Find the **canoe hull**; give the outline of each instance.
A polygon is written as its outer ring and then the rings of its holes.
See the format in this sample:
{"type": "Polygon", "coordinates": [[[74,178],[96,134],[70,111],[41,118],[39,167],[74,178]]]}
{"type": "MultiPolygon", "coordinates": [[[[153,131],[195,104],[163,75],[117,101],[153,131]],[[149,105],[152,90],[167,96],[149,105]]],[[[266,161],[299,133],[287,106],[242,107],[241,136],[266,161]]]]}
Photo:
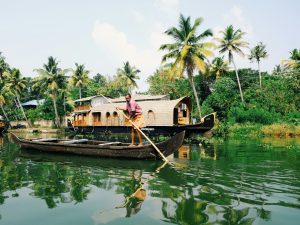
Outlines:
{"type": "MultiPolygon", "coordinates": [[[[148,144],[141,147],[135,146],[136,147],[114,146],[100,146],[89,144],[65,144],[57,143],[35,142],[24,139],[19,139],[16,135],[12,134],[14,142],[24,149],[32,149],[44,152],[62,153],[69,154],[73,154],[100,157],[128,158],[135,159],[160,159],[161,157],[152,145],[148,144]]],[[[157,144],[156,145],[163,154],[166,157],[174,153],[182,144],[184,138],[185,132],[182,132],[177,134],[168,140],[157,144]]]]}

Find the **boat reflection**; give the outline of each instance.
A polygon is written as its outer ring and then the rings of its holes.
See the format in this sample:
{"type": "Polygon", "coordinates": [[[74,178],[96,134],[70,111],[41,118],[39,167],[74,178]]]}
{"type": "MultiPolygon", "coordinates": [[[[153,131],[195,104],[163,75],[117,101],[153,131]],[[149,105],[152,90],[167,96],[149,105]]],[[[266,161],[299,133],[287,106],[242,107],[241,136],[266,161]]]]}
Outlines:
{"type": "Polygon", "coordinates": [[[3,146],[4,142],[3,137],[4,136],[0,135],[0,146],[3,146]]]}
{"type": "MultiPolygon", "coordinates": [[[[244,171],[243,167],[239,168],[233,167],[228,171],[228,164],[220,163],[218,159],[242,160],[236,157],[238,150],[218,151],[218,147],[211,145],[195,146],[191,145],[179,151],[178,158],[173,161],[185,164],[172,166],[159,161],[106,159],[68,155],[60,155],[27,150],[19,150],[15,144],[9,143],[4,139],[4,149],[1,153],[0,164],[0,206],[4,206],[11,198],[28,199],[33,202],[40,201],[50,209],[69,208],[72,212],[81,207],[85,207],[95,224],[101,224],[111,222],[115,224],[124,222],[124,217],[138,220],[145,217],[149,218],[149,213],[156,220],[177,224],[199,224],[203,223],[226,224],[253,224],[255,214],[265,220],[271,217],[271,212],[269,208],[263,206],[270,202],[266,196],[271,196],[268,190],[261,190],[263,200],[257,195],[258,189],[257,183],[263,180],[270,183],[264,176],[251,176],[244,171]],[[250,202],[258,208],[247,208],[250,202]],[[191,160],[178,160],[185,157],[191,160]],[[208,158],[200,162],[195,160],[208,158]]],[[[255,171],[261,174],[266,173],[266,167],[255,167],[255,171]]],[[[2,212],[3,218],[7,215],[2,212]]],[[[295,208],[300,206],[295,203],[295,208]]],[[[279,202],[275,204],[285,204],[279,202]]],[[[17,209],[19,205],[14,205],[17,209]]]]}
{"type": "Polygon", "coordinates": [[[142,171],[140,170],[138,171],[134,171],[132,173],[132,177],[131,184],[130,186],[125,188],[124,195],[125,200],[123,204],[114,208],[120,208],[126,208],[126,217],[129,217],[138,213],[141,209],[142,204],[146,198],[146,191],[142,186],[142,171]],[[139,174],[137,175],[136,176],[136,172],[139,174]]]}
{"type": "Polygon", "coordinates": [[[207,145],[203,144],[199,143],[201,144],[187,145],[183,145],[179,148],[177,153],[175,153],[175,157],[181,159],[193,160],[206,159],[210,159],[217,160],[217,150],[216,145],[207,145]]]}

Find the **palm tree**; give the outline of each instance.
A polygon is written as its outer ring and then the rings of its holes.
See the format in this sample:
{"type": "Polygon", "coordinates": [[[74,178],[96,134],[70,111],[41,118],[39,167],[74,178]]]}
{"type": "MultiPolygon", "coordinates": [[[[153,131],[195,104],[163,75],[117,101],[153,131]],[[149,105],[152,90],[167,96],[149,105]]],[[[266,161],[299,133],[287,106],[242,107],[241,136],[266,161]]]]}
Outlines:
{"type": "Polygon", "coordinates": [[[75,64],[76,68],[71,78],[71,84],[79,88],[79,98],[82,98],[82,88],[89,80],[89,76],[88,78],[89,71],[87,70],[85,70],[85,68],[84,64],[80,65],[76,63],[75,64]]]}
{"type": "Polygon", "coordinates": [[[6,57],[2,56],[2,52],[0,52],[0,79],[1,81],[3,77],[3,73],[9,68],[9,65],[5,62],[5,58],[6,57]]]}
{"type": "Polygon", "coordinates": [[[175,42],[168,44],[164,44],[160,46],[160,50],[165,50],[169,52],[162,57],[162,63],[166,62],[170,59],[175,59],[171,66],[170,75],[174,78],[183,77],[185,70],[188,77],[194,94],[200,118],[201,120],[201,111],[198,97],[194,82],[194,72],[197,68],[201,73],[205,73],[207,66],[205,62],[209,56],[213,56],[213,52],[209,49],[215,46],[211,43],[207,42],[203,42],[204,39],[212,35],[212,31],[208,29],[203,32],[199,34],[196,33],[198,27],[199,27],[203,20],[202,18],[196,18],[192,26],[190,17],[185,18],[181,13],[179,20],[179,27],[172,27],[165,31],[165,34],[169,35],[175,42]]]}
{"type": "Polygon", "coordinates": [[[288,60],[283,60],[282,62],[287,69],[299,69],[300,67],[300,48],[299,50],[295,49],[293,49],[290,53],[291,55],[288,60]]]}
{"type": "Polygon", "coordinates": [[[70,94],[67,81],[65,80],[67,79],[65,79],[63,84],[58,86],[61,86],[59,90],[58,89],[59,96],[63,101],[63,109],[64,111],[63,124],[66,124],[66,115],[67,111],[66,108],[66,104],[68,97],[69,95],[70,97],[70,94]]]}
{"type": "Polygon", "coordinates": [[[5,96],[2,90],[0,93],[0,106],[4,116],[5,116],[5,117],[8,122],[8,118],[6,113],[3,107],[3,106],[5,103],[5,96]]]}
{"type": "Polygon", "coordinates": [[[246,42],[242,40],[242,39],[246,32],[242,32],[240,29],[236,30],[235,31],[232,25],[229,25],[225,30],[220,32],[224,35],[223,36],[222,38],[215,38],[219,43],[218,48],[220,49],[219,52],[221,53],[228,52],[229,63],[233,63],[235,71],[239,89],[242,102],[244,102],[240,81],[237,70],[236,65],[234,61],[233,54],[234,52],[240,55],[240,56],[244,56],[244,54],[241,48],[245,47],[246,48],[250,45],[246,42]]]}
{"type": "Polygon", "coordinates": [[[217,79],[221,77],[220,76],[224,73],[228,72],[229,70],[229,65],[228,61],[224,60],[224,56],[220,57],[218,57],[214,58],[211,64],[211,71],[209,72],[215,73],[217,79]]]}
{"type": "Polygon", "coordinates": [[[43,65],[43,68],[39,69],[35,69],[39,76],[35,79],[35,83],[33,86],[34,89],[37,85],[42,90],[46,92],[46,94],[49,94],[52,100],[55,113],[55,123],[57,127],[60,127],[60,119],[58,114],[57,105],[58,91],[60,90],[61,86],[65,84],[66,82],[66,73],[70,71],[69,69],[63,70],[59,68],[58,67],[58,61],[54,58],[51,55],[48,59],[48,63],[43,65]]]}
{"type": "Polygon", "coordinates": [[[120,78],[124,79],[128,86],[128,92],[131,93],[133,87],[137,88],[138,86],[136,82],[136,80],[140,79],[141,78],[137,75],[140,71],[140,70],[135,68],[135,66],[131,66],[128,61],[126,62],[125,62],[122,69],[118,69],[117,73],[120,78]]]}
{"type": "Polygon", "coordinates": [[[260,42],[253,48],[252,48],[249,56],[249,60],[252,62],[255,61],[257,62],[259,74],[260,88],[262,88],[261,72],[260,69],[260,61],[268,56],[266,49],[266,46],[261,42],[260,42]]]}
{"type": "Polygon", "coordinates": [[[22,78],[22,76],[19,69],[18,69],[12,68],[14,69],[9,69],[4,72],[3,75],[4,76],[6,80],[5,89],[7,89],[11,91],[16,98],[15,100],[16,100],[17,105],[21,110],[24,117],[28,125],[31,126],[27,118],[24,110],[21,104],[20,99],[20,95],[22,91],[26,88],[27,83],[26,78],[22,78]]]}

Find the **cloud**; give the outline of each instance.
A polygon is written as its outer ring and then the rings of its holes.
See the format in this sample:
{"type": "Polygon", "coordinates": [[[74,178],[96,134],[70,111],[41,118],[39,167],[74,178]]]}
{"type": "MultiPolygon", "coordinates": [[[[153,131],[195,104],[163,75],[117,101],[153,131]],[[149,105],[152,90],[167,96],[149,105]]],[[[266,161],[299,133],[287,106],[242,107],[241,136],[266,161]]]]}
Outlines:
{"type": "Polygon", "coordinates": [[[171,43],[172,41],[172,39],[167,35],[163,33],[167,30],[161,23],[156,23],[155,27],[151,34],[150,35],[150,42],[151,46],[157,50],[158,50],[161,44],[167,43],[171,43]]]}
{"type": "MultiPolygon", "coordinates": [[[[222,18],[223,18],[223,23],[222,25],[218,25],[213,28],[214,37],[219,37],[220,39],[223,35],[219,31],[224,31],[227,26],[232,25],[233,25],[235,30],[239,29],[247,34],[243,36],[243,39],[248,42],[252,42],[251,41],[253,37],[253,28],[251,22],[247,19],[245,17],[241,8],[235,5],[231,8],[229,12],[225,13],[222,18]]],[[[242,67],[250,67],[252,66],[247,59],[247,57],[239,57],[238,55],[234,54],[235,56],[235,60],[236,64],[242,67]]],[[[249,54],[249,49],[247,49],[243,48],[243,51],[246,55],[249,54]]],[[[214,52],[216,56],[220,55],[219,50],[216,49],[214,52]]],[[[224,54],[226,59],[228,58],[228,54],[226,53],[224,54]]]]}
{"type": "Polygon", "coordinates": [[[119,31],[113,26],[107,23],[101,23],[97,21],[94,26],[93,33],[92,31],[92,36],[97,45],[101,48],[103,52],[107,53],[114,56],[118,58],[118,60],[127,60],[128,58],[132,59],[137,54],[137,50],[135,45],[129,43],[127,39],[126,34],[120,31],[119,31]]]}
{"type": "Polygon", "coordinates": [[[115,68],[121,67],[125,61],[129,61],[133,65],[140,69],[141,71],[140,75],[141,79],[138,83],[141,90],[146,90],[147,85],[146,82],[147,77],[152,74],[160,65],[162,53],[158,49],[161,44],[170,42],[170,41],[163,32],[164,30],[161,24],[157,24],[154,30],[150,34],[148,40],[145,40],[144,46],[148,46],[145,48],[139,48],[128,40],[127,36],[124,32],[120,31],[115,27],[108,23],[101,23],[98,21],[96,21],[92,32],[92,37],[99,49],[102,55],[106,57],[101,60],[103,61],[107,60],[111,64],[113,64],[115,68]]]}
{"type": "Polygon", "coordinates": [[[179,0],[155,0],[154,4],[159,10],[169,15],[170,16],[175,16],[177,17],[179,13],[179,0]]]}
{"type": "Polygon", "coordinates": [[[139,23],[143,23],[145,19],[143,15],[139,12],[137,11],[133,11],[133,16],[136,22],[139,23]]]}
{"type": "Polygon", "coordinates": [[[232,24],[235,28],[236,29],[241,29],[242,31],[247,33],[248,38],[252,38],[253,36],[253,27],[250,22],[250,21],[246,19],[241,8],[235,5],[236,6],[233,6],[229,12],[223,16],[223,21],[228,25],[232,24]]]}

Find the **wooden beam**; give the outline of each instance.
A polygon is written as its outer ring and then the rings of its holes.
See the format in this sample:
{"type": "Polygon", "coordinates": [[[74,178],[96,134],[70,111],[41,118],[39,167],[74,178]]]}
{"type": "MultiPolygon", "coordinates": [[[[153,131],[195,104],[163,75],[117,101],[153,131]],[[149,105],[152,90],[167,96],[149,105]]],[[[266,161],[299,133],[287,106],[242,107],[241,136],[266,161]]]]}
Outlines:
{"type": "Polygon", "coordinates": [[[56,141],[59,139],[55,138],[50,138],[46,139],[34,139],[31,141],[36,142],[47,142],[56,141]]]}
{"type": "Polygon", "coordinates": [[[59,143],[66,144],[72,144],[83,143],[88,141],[88,139],[78,139],[76,140],[72,140],[62,141],[59,143]]]}
{"type": "Polygon", "coordinates": [[[106,142],[108,143],[104,143],[98,144],[98,146],[102,146],[113,145],[119,144],[122,142],[106,142]]]}

